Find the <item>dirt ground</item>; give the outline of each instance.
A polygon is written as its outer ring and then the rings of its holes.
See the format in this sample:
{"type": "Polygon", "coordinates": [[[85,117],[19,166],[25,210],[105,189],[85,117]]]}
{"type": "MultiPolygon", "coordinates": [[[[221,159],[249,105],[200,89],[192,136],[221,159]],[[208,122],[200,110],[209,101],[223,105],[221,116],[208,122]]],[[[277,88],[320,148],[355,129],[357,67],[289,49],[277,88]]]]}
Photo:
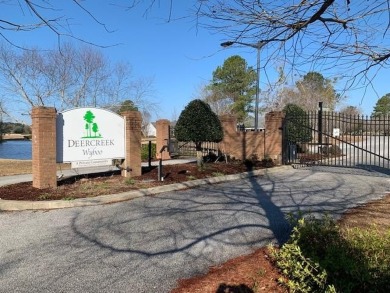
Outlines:
{"type": "MultiPolygon", "coordinates": [[[[69,200],[82,197],[88,197],[162,185],[204,178],[244,172],[248,170],[248,166],[238,162],[228,164],[221,162],[219,163],[206,164],[204,169],[200,170],[195,164],[168,165],[163,168],[164,182],[157,181],[157,168],[148,169],[144,167],[142,176],[126,179],[115,173],[100,174],[96,176],[69,178],[60,182],[58,188],[54,190],[50,189],[42,190],[36,189],[31,186],[31,182],[17,184],[0,187],[0,198],[4,199],[25,200],[43,200],[64,199],[69,200]]],[[[170,293],[245,293],[268,292],[287,292],[285,288],[279,286],[277,280],[281,275],[268,256],[267,248],[261,248],[248,255],[241,256],[209,269],[207,274],[179,281],[176,288],[170,293]]],[[[390,194],[382,199],[349,211],[340,220],[341,227],[357,227],[370,228],[369,224],[376,223],[380,230],[387,231],[390,227],[390,216],[388,212],[390,207],[390,194]]],[[[31,161],[13,162],[9,160],[0,160],[0,176],[22,173],[31,173],[31,161]]],[[[252,167],[255,169],[265,168],[259,163],[252,167]]],[[[59,166],[59,168],[68,168],[68,166],[59,166]]]]}

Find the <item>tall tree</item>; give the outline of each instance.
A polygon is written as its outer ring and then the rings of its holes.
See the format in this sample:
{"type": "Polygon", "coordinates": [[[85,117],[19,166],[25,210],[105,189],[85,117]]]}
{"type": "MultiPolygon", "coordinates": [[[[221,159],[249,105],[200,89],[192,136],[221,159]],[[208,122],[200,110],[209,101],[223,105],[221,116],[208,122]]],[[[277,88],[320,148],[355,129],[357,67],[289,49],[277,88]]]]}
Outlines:
{"type": "Polygon", "coordinates": [[[321,74],[317,72],[310,72],[303,76],[302,80],[297,81],[296,85],[299,94],[297,104],[303,107],[304,109],[313,111],[318,109],[319,102],[324,102],[324,106],[332,110],[334,109],[336,104],[340,101],[341,97],[335,90],[333,84],[331,80],[326,78],[321,74]]]}
{"type": "Polygon", "coordinates": [[[383,96],[377,101],[375,106],[373,110],[372,116],[376,117],[384,115],[389,115],[390,113],[390,93],[387,93],[387,94],[383,96]]]}
{"type": "Polygon", "coordinates": [[[341,95],[337,93],[334,87],[334,80],[326,78],[321,74],[317,72],[309,72],[301,79],[295,82],[295,85],[291,86],[286,86],[284,83],[280,84],[280,88],[272,92],[271,93],[266,100],[267,105],[265,106],[270,110],[279,110],[284,108],[288,104],[293,104],[298,105],[306,111],[316,111],[318,108],[319,102],[324,102],[323,106],[332,110],[333,110],[342,99],[341,95]]]}
{"type": "Polygon", "coordinates": [[[204,101],[208,104],[209,104],[214,113],[215,113],[219,116],[223,115],[224,114],[233,114],[233,111],[232,106],[234,102],[231,97],[227,96],[220,92],[211,90],[209,85],[205,85],[200,88],[200,89],[196,97],[204,101]]]}
{"type": "Polygon", "coordinates": [[[218,101],[232,101],[231,108],[231,112],[235,114],[239,122],[243,122],[248,115],[248,113],[253,111],[252,103],[256,92],[256,85],[257,73],[252,67],[248,67],[246,61],[241,57],[237,55],[230,57],[224,61],[223,65],[218,67],[213,73],[213,77],[209,88],[211,92],[208,99],[215,102],[218,101]]]}
{"type": "Polygon", "coordinates": [[[199,167],[203,164],[202,152],[202,142],[220,142],[223,138],[223,131],[221,123],[217,115],[213,112],[208,104],[201,100],[197,99],[190,102],[181,113],[175,127],[175,135],[178,141],[190,142],[194,142],[195,144],[197,155],[197,163],[199,167]]]}
{"type": "Polygon", "coordinates": [[[341,115],[342,114],[351,116],[355,116],[362,115],[362,111],[358,107],[349,105],[351,106],[348,106],[344,107],[339,111],[341,115]]]}
{"type": "Polygon", "coordinates": [[[361,133],[364,123],[364,119],[362,113],[362,112],[358,107],[354,106],[347,106],[343,108],[338,112],[342,115],[338,116],[332,116],[337,121],[333,121],[334,123],[335,124],[327,123],[330,124],[334,128],[341,128],[342,133],[345,134],[354,134],[361,133]],[[340,118],[338,122],[337,118],[340,118]]]}
{"type": "Polygon", "coordinates": [[[138,111],[138,107],[135,105],[133,101],[129,100],[126,100],[121,103],[118,113],[124,112],[127,111],[138,111]]]}

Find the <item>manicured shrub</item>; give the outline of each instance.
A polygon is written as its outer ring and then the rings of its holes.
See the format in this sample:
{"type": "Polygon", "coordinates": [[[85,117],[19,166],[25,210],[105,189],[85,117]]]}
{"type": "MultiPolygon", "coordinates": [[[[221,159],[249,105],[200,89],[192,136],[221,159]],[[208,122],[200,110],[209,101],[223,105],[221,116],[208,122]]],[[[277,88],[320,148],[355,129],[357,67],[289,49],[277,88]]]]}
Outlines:
{"type": "Polygon", "coordinates": [[[374,228],[364,230],[358,228],[341,230],[333,219],[326,217],[320,220],[310,217],[306,219],[298,219],[288,242],[279,250],[271,248],[272,255],[280,268],[287,278],[280,281],[293,292],[390,292],[390,231],[384,235],[374,228]]]}
{"type": "Polygon", "coordinates": [[[223,131],[221,123],[217,115],[213,112],[208,104],[201,100],[197,99],[190,102],[181,113],[175,127],[175,135],[178,141],[185,142],[193,142],[195,145],[197,153],[197,160],[199,167],[203,163],[202,156],[202,142],[220,142],[223,138],[223,131]]]}
{"type": "Polygon", "coordinates": [[[289,142],[294,143],[303,143],[312,141],[311,127],[309,117],[307,113],[303,109],[297,105],[293,104],[287,104],[283,110],[285,113],[285,126],[284,124],[286,138],[289,142]]]}

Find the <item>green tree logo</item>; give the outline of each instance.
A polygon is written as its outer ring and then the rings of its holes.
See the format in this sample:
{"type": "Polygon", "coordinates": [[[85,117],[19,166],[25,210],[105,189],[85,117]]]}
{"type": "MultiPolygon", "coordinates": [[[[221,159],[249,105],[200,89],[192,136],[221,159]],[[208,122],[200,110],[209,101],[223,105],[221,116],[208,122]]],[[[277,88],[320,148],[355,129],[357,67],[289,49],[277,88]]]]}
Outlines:
{"type": "Polygon", "coordinates": [[[99,134],[99,129],[98,124],[94,122],[95,116],[92,112],[93,111],[88,110],[83,117],[86,122],[85,126],[86,134],[86,135],[81,138],[100,138],[102,137],[100,133],[99,134]]]}

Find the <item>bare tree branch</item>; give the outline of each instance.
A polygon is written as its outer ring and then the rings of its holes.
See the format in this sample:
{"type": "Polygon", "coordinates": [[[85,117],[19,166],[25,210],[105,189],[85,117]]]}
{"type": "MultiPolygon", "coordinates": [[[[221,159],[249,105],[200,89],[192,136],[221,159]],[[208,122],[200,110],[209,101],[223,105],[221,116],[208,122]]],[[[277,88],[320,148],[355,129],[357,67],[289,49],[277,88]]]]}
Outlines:
{"type": "Polygon", "coordinates": [[[44,51],[33,49],[18,51],[13,46],[0,45],[0,85],[3,91],[7,96],[7,103],[18,102],[20,108],[30,109],[35,106],[53,106],[60,110],[76,107],[97,107],[109,108],[120,105],[123,100],[132,100],[142,110],[153,112],[157,107],[151,99],[153,92],[153,79],[134,78],[128,63],[119,63],[111,64],[105,55],[94,47],[76,47],[68,43],[63,45],[62,52],[56,51],[44,51]]]}
{"type": "MultiPolygon", "coordinates": [[[[4,7],[8,6],[13,7],[18,7],[27,20],[25,21],[21,20],[18,22],[8,19],[7,20],[5,15],[0,21],[0,38],[4,39],[9,43],[17,47],[22,47],[18,44],[13,42],[10,37],[7,37],[5,33],[32,32],[44,28],[48,28],[58,40],[59,45],[63,37],[68,37],[90,45],[92,45],[104,48],[116,45],[117,44],[106,45],[96,44],[71,32],[71,26],[68,22],[70,16],[65,14],[69,13],[61,9],[61,4],[57,3],[50,3],[50,1],[42,0],[0,0],[0,6],[4,7]]],[[[89,9],[85,8],[79,0],[72,0],[72,3],[80,10],[86,14],[88,18],[103,28],[106,32],[110,33],[114,32],[107,28],[107,25],[100,21],[89,9]]]]}
{"type": "Polygon", "coordinates": [[[390,39],[388,35],[390,6],[389,0],[365,1],[367,0],[347,1],[323,0],[302,1],[256,0],[211,0],[207,1],[197,0],[198,4],[194,12],[200,26],[223,35],[229,41],[255,44],[260,42],[264,44],[262,57],[271,63],[263,62],[263,67],[271,65],[276,67],[283,63],[294,70],[310,65],[312,70],[333,70],[337,67],[340,71],[350,73],[350,82],[356,81],[353,76],[360,75],[364,76],[375,67],[389,68],[390,62],[390,39]]]}

